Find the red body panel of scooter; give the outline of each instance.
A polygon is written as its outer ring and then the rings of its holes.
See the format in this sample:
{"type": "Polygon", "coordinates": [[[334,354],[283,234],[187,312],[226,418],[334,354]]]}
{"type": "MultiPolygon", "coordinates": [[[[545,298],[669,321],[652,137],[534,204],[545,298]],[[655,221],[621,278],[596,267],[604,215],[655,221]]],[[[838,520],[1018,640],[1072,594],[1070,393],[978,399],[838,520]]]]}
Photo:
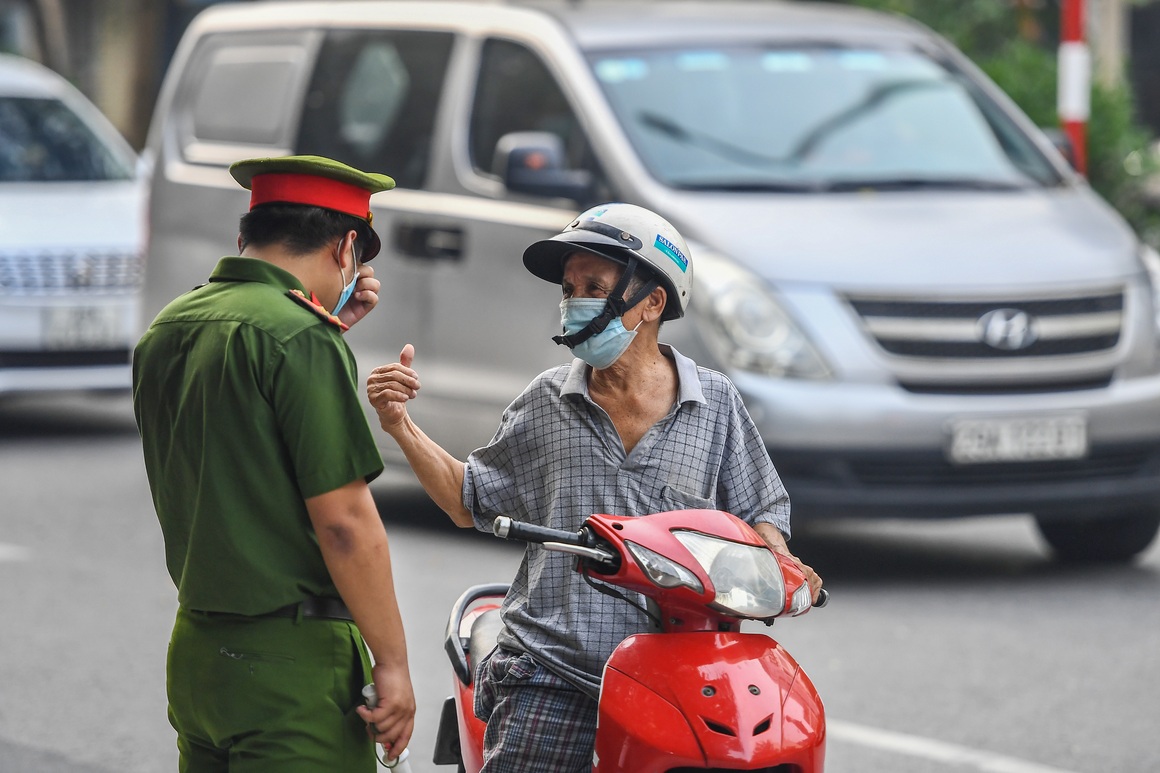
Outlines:
{"type": "Polygon", "coordinates": [[[795,764],[802,773],[822,772],[824,761],[824,710],[818,692],[793,659],[777,642],[761,634],[729,633],[639,634],[626,639],[610,657],[603,675],[594,773],[661,773],[675,768],[759,770],[782,764],[795,764]]]}
{"type": "MultiPolygon", "coordinates": [[[[595,773],[668,773],[672,771],[755,771],[792,770],[796,773],[824,773],[825,721],[823,703],[808,677],[784,648],[769,636],[740,632],[744,612],[732,613],[729,604],[746,604],[727,595],[720,601],[707,565],[729,590],[755,584],[752,573],[743,580],[733,570],[749,563],[781,575],[783,586],[775,602],[769,617],[800,614],[805,577],[791,559],[773,553],[771,568],[766,545],[752,528],[730,514],[711,510],[688,510],[634,517],[593,514],[579,534],[541,528],[512,537],[578,553],[578,569],[601,583],[644,594],[657,603],[656,621],[663,632],[630,635],[614,650],[603,671],[593,763],[595,773]],[[725,545],[703,564],[682,542],[691,532],[700,546],[706,538],[725,545]],[[632,556],[633,547],[652,551],[654,566],[647,567],[632,556]],[[682,576],[656,574],[666,561],[681,568],[682,576]]],[[[494,643],[496,613],[504,587],[476,586],[461,596],[450,618],[446,643],[456,674],[453,698],[458,735],[442,747],[437,763],[460,762],[467,773],[477,773],[482,767],[484,723],[473,717],[473,668],[494,643]],[[446,749],[455,741],[458,755],[446,749]]]]}
{"type": "MultiPolygon", "coordinates": [[[[483,766],[484,733],[487,725],[475,717],[473,709],[475,680],[466,685],[456,678],[453,683],[454,695],[458,725],[459,750],[464,770],[470,773],[477,773],[483,766]]],[[[475,620],[485,613],[498,609],[502,598],[495,598],[493,603],[484,603],[476,607],[463,617],[462,629],[465,633],[470,631],[475,620]]],[[[472,669],[478,664],[471,663],[472,669]]]]}

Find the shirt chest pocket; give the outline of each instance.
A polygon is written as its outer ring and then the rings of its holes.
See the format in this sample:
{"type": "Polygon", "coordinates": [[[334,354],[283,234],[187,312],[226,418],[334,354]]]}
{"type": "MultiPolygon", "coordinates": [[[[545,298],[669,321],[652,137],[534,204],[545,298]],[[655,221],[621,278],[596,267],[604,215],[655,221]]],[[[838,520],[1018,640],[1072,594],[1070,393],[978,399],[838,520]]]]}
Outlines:
{"type": "Polygon", "coordinates": [[[697,509],[719,509],[714,501],[685,491],[671,485],[666,485],[661,488],[660,499],[667,509],[674,510],[697,509]]]}

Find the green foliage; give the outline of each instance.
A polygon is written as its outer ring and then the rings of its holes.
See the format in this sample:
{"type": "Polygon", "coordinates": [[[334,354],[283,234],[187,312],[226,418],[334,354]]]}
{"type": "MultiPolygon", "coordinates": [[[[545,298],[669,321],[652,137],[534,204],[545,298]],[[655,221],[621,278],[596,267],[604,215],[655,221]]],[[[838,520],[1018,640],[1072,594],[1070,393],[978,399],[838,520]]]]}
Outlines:
{"type": "Polygon", "coordinates": [[[849,4],[897,13],[916,19],[952,41],[974,59],[991,56],[1003,47],[1005,41],[1011,38],[1018,23],[1011,0],[885,0],[848,0],[849,4]]]}
{"type": "MultiPolygon", "coordinates": [[[[1055,29],[1059,11],[1057,3],[1038,3],[1039,11],[1027,9],[1032,4],[1003,0],[850,0],[850,4],[901,13],[919,21],[953,42],[1011,97],[1039,127],[1056,127],[1059,123],[1056,108],[1057,55],[1054,49],[1036,39],[1055,29]]],[[[1151,243],[1160,245],[1160,209],[1144,195],[1144,179],[1150,174],[1160,174],[1155,154],[1148,150],[1154,138],[1136,119],[1133,93],[1127,83],[1111,89],[1094,83],[1091,96],[1091,115],[1087,126],[1088,182],[1126,218],[1151,243]]]]}

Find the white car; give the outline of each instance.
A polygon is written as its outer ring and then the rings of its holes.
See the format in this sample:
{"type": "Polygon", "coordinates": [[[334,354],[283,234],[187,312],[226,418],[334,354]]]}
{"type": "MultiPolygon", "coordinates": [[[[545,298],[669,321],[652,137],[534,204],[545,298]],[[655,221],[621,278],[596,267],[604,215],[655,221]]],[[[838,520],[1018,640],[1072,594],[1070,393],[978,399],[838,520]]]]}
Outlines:
{"type": "Polygon", "coordinates": [[[144,189],[137,177],[137,155],[99,110],[59,75],[29,60],[0,54],[0,395],[81,390],[123,390],[131,386],[130,355],[139,325],[139,301],[144,233],[144,189]]]}

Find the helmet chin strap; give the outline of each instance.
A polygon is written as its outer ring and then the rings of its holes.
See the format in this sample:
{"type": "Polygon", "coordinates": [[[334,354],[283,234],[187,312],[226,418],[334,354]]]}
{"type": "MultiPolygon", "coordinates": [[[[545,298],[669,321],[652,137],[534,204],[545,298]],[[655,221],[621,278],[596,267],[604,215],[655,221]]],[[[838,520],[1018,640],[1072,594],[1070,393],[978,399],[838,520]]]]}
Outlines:
{"type": "Polygon", "coordinates": [[[656,279],[652,279],[645,283],[632,298],[625,302],[623,295],[636,271],[639,261],[634,257],[629,259],[625,270],[606,300],[605,306],[601,313],[580,330],[573,334],[552,336],[552,340],[558,345],[564,345],[572,348],[605,330],[607,325],[646,298],[660,285],[656,279]]]}

